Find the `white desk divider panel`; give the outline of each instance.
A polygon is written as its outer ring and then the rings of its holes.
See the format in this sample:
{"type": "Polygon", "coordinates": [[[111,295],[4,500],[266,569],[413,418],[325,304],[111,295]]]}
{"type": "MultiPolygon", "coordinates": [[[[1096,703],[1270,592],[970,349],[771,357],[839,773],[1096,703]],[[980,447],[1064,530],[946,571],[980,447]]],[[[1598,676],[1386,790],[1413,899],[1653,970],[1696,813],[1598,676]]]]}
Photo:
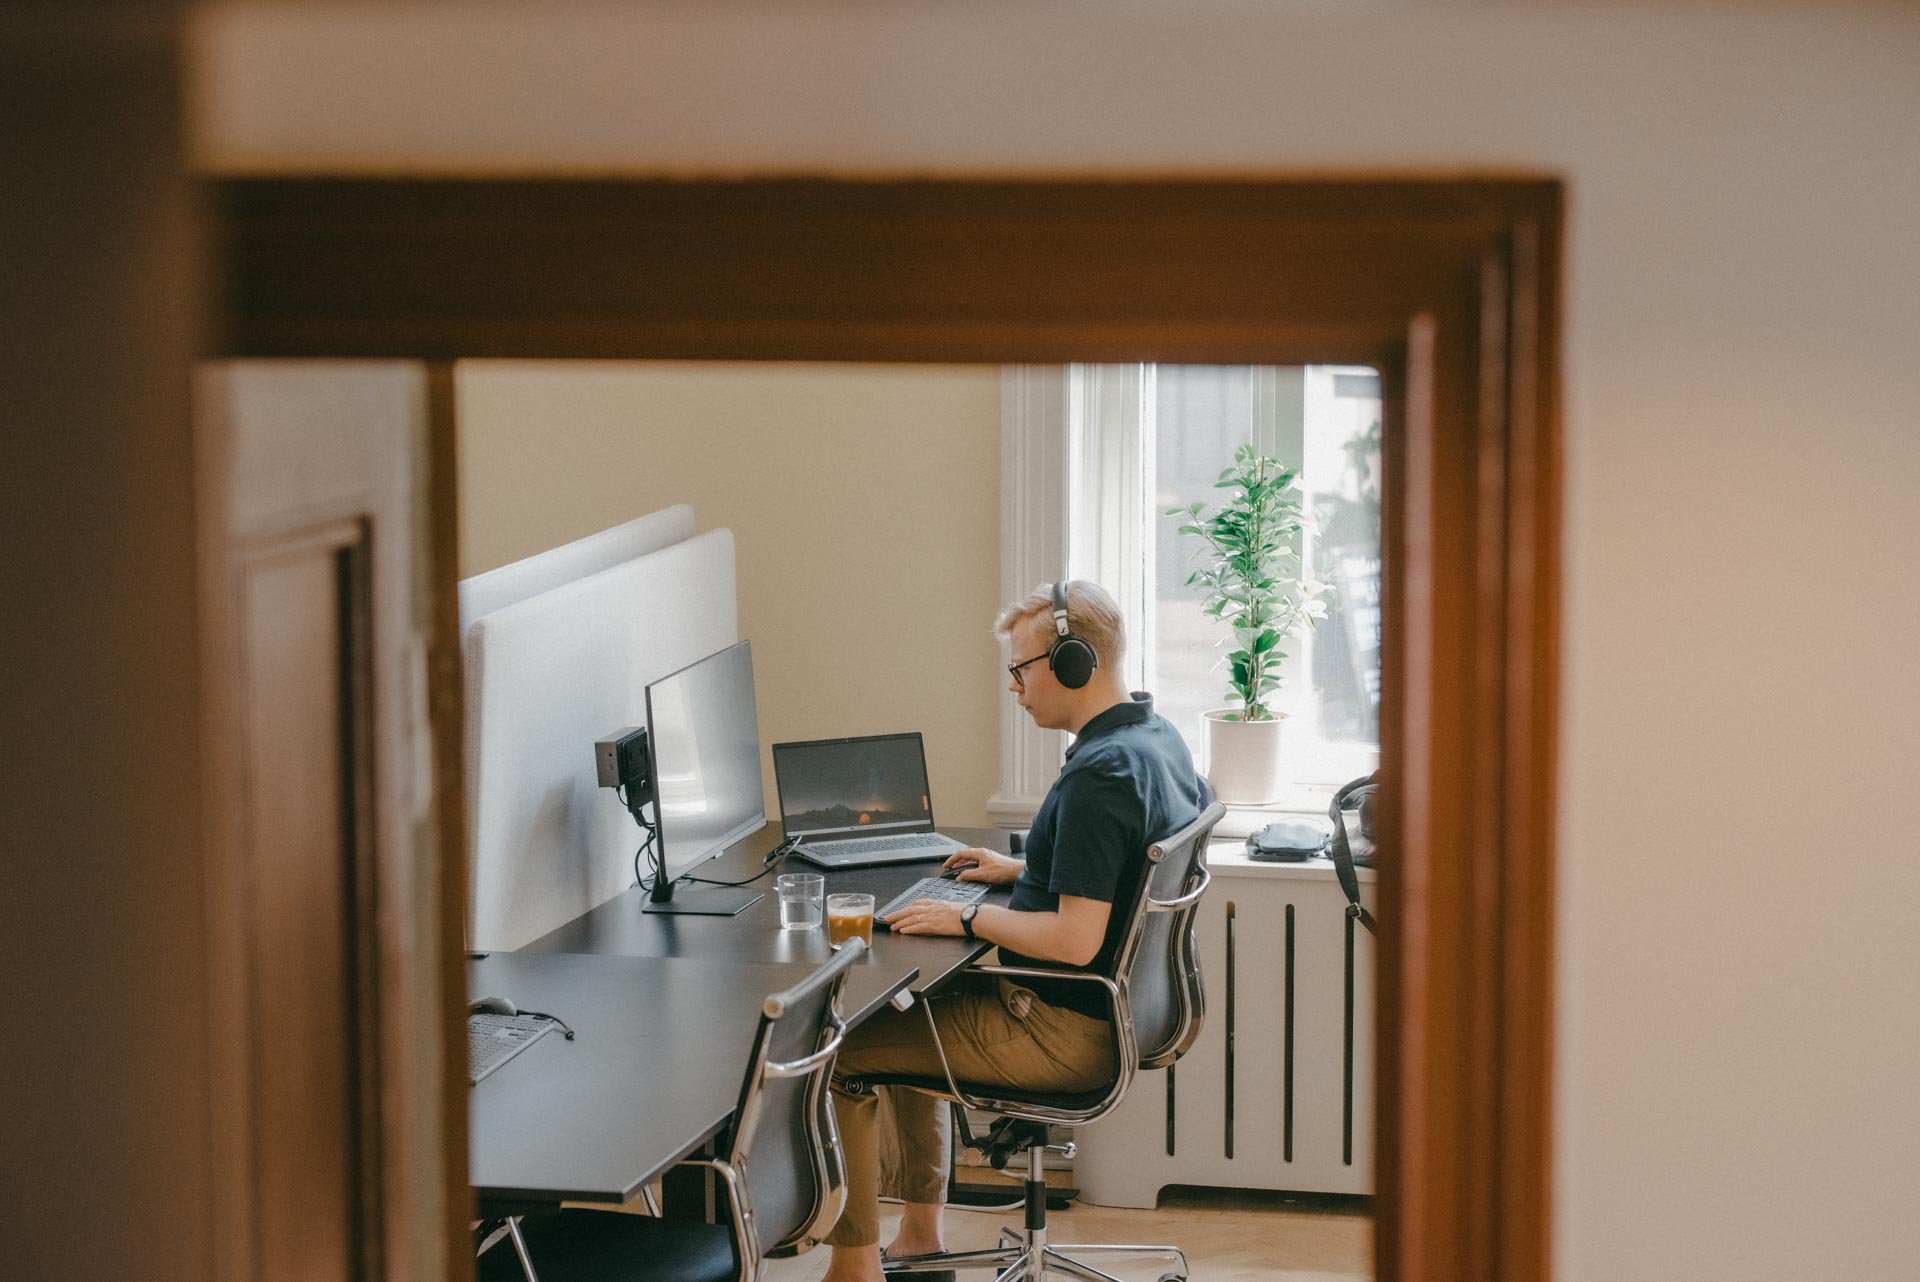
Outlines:
{"type": "Polygon", "coordinates": [[[593,745],[611,732],[646,723],[645,685],[739,640],[733,535],[717,529],[478,618],[466,636],[471,911],[468,947],[485,950],[515,950],[629,888],[641,833],[612,791],[597,786],[593,745]]]}
{"type": "Polygon", "coordinates": [[[457,587],[461,636],[477,618],[518,603],[552,589],[649,554],[693,536],[695,515],[689,505],[675,505],[461,581],[457,587]]]}

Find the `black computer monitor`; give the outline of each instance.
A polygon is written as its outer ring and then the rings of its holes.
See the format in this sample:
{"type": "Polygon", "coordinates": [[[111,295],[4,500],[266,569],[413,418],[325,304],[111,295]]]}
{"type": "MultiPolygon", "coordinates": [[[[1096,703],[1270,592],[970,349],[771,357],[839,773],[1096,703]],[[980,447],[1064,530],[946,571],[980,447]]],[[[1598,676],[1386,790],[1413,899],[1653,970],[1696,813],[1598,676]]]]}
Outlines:
{"type": "Polygon", "coordinates": [[[646,911],[730,915],[758,900],[762,891],[702,885],[675,897],[674,879],[723,852],[729,846],[765,826],[766,818],[750,642],[744,640],[648,685],[645,690],[659,853],[646,911]]]}

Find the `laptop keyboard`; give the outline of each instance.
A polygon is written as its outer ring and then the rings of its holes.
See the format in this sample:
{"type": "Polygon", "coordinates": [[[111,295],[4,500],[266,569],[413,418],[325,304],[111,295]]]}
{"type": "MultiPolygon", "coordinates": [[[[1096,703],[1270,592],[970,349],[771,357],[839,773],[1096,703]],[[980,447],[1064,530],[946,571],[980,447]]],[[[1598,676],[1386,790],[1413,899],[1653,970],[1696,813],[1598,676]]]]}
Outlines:
{"type": "Polygon", "coordinates": [[[938,849],[948,843],[937,835],[924,833],[826,842],[807,842],[809,848],[836,855],[876,853],[925,847],[938,849]]]}
{"type": "Polygon", "coordinates": [[[984,896],[989,888],[985,882],[964,882],[942,878],[925,878],[916,882],[876,911],[875,920],[884,924],[891,915],[906,905],[917,900],[931,900],[964,903],[976,901],[984,896]]]}
{"type": "Polygon", "coordinates": [[[469,1014],[469,1082],[476,1083],[547,1032],[551,1026],[549,1021],[484,1013],[469,1014]]]}

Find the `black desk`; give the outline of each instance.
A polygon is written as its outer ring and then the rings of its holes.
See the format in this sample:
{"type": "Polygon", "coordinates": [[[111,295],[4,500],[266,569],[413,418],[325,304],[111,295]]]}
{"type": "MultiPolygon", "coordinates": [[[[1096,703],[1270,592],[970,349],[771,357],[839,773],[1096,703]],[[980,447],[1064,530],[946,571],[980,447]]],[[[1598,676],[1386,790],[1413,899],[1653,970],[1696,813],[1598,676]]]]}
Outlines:
{"type": "MultiPolygon", "coordinates": [[[[756,883],[768,892],[761,900],[733,917],[645,914],[646,892],[632,889],[527,945],[521,953],[575,953],[639,957],[670,957],[736,963],[797,963],[818,966],[830,956],[823,931],[782,932],[772,880],[782,871],[823,872],[815,865],[791,859],[756,883]]],[[[991,949],[991,945],[944,936],[898,936],[879,928],[874,931],[873,957],[880,965],[918,968],[920,975],[914,990],[937,990],[956,972],[991,949]]],[[[879,908],[914,881],[939,874],[937,860],[852,871],[826,872],[826,893],[871,892],[879,908]]],[[[778,828],[771,825],[696,870],[697,875],[719,881],[741,881],[759,870],[765,853],[779,842],[778,828]]],[[[942,829],[966,844],[1007,851],[1007,832],[995,829],[942,829]]],[[[1011,887],[995,887],[982,902],[1003,905],[1011,897],[1011,887]]],[[[682,885],[676,892],[699,889],[682,885]]]]}
{"type": "MultiPolygon", "coordinates": [[[[469,994],[506,996],[522,1007],[552,1012],[575,1027],[575,1042],[551,1032],[473,1088],[470,1100],[470,1179],[477,1200],[494,1206],[571,1201],[621,1203],[718,1134],[731,1117],[763,998],[807,976],[830,957],[823,930],[783,932],[771,880],[781,871],[822,871],[796,859],[755,882],[769,893],[733,918],[644,914],[645,892],[632,889],[512,954],[494,954],[469,964],[469,994]]],[[[872,953],[849,977],[841,1007],[855,1025],[901,990],[934,990],[992,946],[955,937],[901,936],[876,928],[872,953]]],[[[827,874],[827,892],[869,892],[881,906],[912,882],[938,873],[937,861],[827,874]]],[[[780,835],[771,825],[696,870],[700,876],[727,882],[752,877],[780,835]]],[[[947,829],[962,842],[1006,851],[1006,833],[999,830],[947,829]]],[[[1006,903],[1010,888],[991,889],[983,903],[1006,903]]]]}
{"type": "MultiPolygon", "coordinates": [[[[571,1043],[552,1031],[471,1088],[469,1170],[476,1200],[492,1205],[577,1201],[622,1203],[722,1130],[734,1110],[763,999],[810,974],[812,965],[761,965],[672,958],[519,953],[493,955],[468,963],[469,994],[507,996],[519,1006],[557,1014],[578,1033],[571,1043]]],[[[852,970],[842,993],[842,1010],[852,1024],[866,1017],[918,978],[915,969],[871,956],[852,970]]]]}

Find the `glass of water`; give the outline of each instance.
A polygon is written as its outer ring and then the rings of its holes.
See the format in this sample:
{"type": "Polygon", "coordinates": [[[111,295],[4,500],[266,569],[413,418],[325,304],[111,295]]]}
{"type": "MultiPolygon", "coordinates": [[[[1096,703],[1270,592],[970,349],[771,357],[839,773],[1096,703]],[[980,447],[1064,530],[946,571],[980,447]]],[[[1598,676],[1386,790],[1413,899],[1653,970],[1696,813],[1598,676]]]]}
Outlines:
{"type": "Polygon", "coordinates": [[[808,873],[788,873],[776,877],[775,886],[779,901],[781,926],[786,930],[817,929],[822,923],[825,893],[823,875],[808,873]]]}

